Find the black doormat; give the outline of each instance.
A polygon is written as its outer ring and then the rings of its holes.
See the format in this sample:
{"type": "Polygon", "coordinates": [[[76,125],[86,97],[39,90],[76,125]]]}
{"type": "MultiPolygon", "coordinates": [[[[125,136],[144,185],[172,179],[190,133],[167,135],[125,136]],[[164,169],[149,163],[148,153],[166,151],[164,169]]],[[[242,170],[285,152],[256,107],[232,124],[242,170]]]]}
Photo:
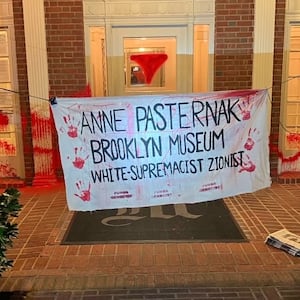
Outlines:
{"type": "Polygon", "coordinates": [[[246,240],[244,235],[239,227],[222,199],[213,201],[192,204],[168,205],[130,209],[114,209],[89,212],[76,212],[63,239],[62,244],[85,244],[108,243],[129,243],[164,242],[188,241],[201,242],[241,242],[246,240]]]}
{"type": "Polygon", "coordinates": [[[0,292],[0,299],[3,300],[19,300],[26,299],[26,294],[28,293],[21,291],[15,291],[13,292],[0,292]]]}

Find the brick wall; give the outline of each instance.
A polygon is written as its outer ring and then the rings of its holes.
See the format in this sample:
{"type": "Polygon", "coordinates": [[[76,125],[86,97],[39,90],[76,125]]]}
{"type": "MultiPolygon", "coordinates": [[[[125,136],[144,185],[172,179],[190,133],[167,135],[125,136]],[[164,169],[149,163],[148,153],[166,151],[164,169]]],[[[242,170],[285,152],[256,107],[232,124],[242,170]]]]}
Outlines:
{"type": "Polygon", "coordinates": [[[252,87],[252,73],[253,51],[254,10],[254,0],[242,0],[238,1],[234,0],[216,0],[215,5],[216,20],[215,23],[215,57],[214,90],[248,89],[252,87]]]}
{"type": "Polygon", "coordinates": [[[73,0],[63,1],[45,0],[45,12],[46,32],[48,59],[49,78],[50,90],[50,96],[70,96],[80,90],[84,89],[86,82],[85,55],[84,38],[83,7],[82,0],[73,0]]]}
{"type": "Polygon", "coordinates": [[[27,65],[26,61],[25,40],[24,28],[23,13],[22,0],[14,0],[13,3],[14,25],[15,29],[16,54],[17,75],[20,104],[22,125],[23,152],[24,152],[25,183],[29,185],[31,184],[34,176],[34,171],[33,148],[32,142],[31,123],[31,117],[29,99],[29,94],[27,76],[27,65]]]}
{"type": "MultiPolygon", "coordinates": [[[[271,115],[271,142],[274,147],[278,149],[278,141],[280,121],[281,89],[282,91],[282,76],[283,60],[284,38],[285,11],[286,0],[277,0],[276,3],[275,31],[274,49],[273,84],[272,106],[271,115]]],[[[278,173],[277,171],[278,163],[278,154],[275,150],[272,154],[272,151],[270,157],[271,177],[276,178],[278,173]]]]}
{"type": "MultiPolygon", "coordinates": [[[[75,93],[84,89],[86,85],[85,51],[84,38],[83,4],[81,0],[56,1],[51,0],[44,0],[45,10],[46,35],[47,43],[48,65],[50,96],[65,97],[71,96],[75,93]]],[[[63,176],[59,155],[57,135],[54,129],[53,144],[54,154],[54,168],[58,178],[62,180],[63,176]]]]}

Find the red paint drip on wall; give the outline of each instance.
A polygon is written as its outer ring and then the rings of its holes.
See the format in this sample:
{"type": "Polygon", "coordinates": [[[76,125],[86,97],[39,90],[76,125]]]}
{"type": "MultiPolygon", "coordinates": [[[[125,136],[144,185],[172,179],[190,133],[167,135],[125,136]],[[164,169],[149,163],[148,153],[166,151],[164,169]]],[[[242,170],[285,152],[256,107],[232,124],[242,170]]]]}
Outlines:
{"type": "Polygon", "coordinates": [[[36,112],[31,113],[32,136],[35,141],[33,149],[34,155],[39,156],[46,155],[49,163],[50,161],[50,167],[48,166],[42,167],[38,174],[39,175],[45,176],[49,175],[49,172],[54,172],[56,166],[54,164],[54,151],[53,147],[50,148],[45,145],[45,138],[52,139],[53,127],[51,117],[45,117],[41,116],[36,112]]]}
{"type": "Polygon", "coordinates": [[[1,111],[0,112],[0,128],[4,128],[9,124],[9,120],[8,116],[1,111]]]}
{"type": "Polygon", "coordinates": [[[289,133],[287,136],[287,141],[295,147],[300,149],[300,133],[289,133]]]}
{"type": "Polygon", "coordinates": [[[270,152],[277,155],[281,160],[284,163],[289,163],[297,161],[299,158],[300,160],[300,152],[298,152],[291,156],[290,157],[286,157],[284,156],[282,151],[280,151],[278,147],[274,141],[277,140],[278,140],[278,136],[272,135],[270,137],[269,149],[270,147],[270,152]]]}
{"type": "Polygon", "coordinates": [[[16,170],[16,169],[12,167],[8,164],[0,164],[0,174],[4,177],[17,177],[16,170]]]}
{"type": "Polygon", "coordinates": [[[6,141],[0,141],[0,152],[2,152],[6,155],[8,156],[12,156],[16,155],[16,147],[12,144],[10,144],[6,141]]]}
{"type": "Polygon", "coordinates": [[[92,95],[91,88],[89,84],[87,84],[87,85],[84,89],[73,94],[71,97],[79,98],[82,97],[91,97],[92,95]]]}
{"type": "Polygon", "coordinates": [[[31,114],[32,126],[33,131],[32,132],[33,138],[38,139],[44,135],[45,133],[50,134],[51,134],[52,130],[52,127],[50,117],[49,118],[45,118],[41,117],[35,112],[31,114]]]}

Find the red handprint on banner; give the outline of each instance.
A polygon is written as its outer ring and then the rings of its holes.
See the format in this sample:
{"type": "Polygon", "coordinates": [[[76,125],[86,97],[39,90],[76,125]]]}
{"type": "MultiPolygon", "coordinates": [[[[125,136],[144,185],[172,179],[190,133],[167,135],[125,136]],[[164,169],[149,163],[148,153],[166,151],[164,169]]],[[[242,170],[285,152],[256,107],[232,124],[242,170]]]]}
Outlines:
{"type": "Polygon", "coordinates": [[[244,145],[244,148],[249,151],[252,150],[255,145],[255,143],[259,141],[260,139],[260,133],[255,127],[254,129],[250,128],[248,133],[248,137],[244,145]]]}
{"type": "Polygon", "coordinates": [[[245,120],[249,120],[251,117],[251,110],[249,98],[248,98],[244,100],[243,100],[241,104],[238,104],[238,106],[240,110],[242,115],[242,119],[245,120]]]}
{"type": "Polygon", "coordinates": [[[254,172],[256,168],[255,164],[253,163],[248,155],[246,155],[247,161],[242,161],[242,167],[239,171],[239,173],[244,172],[242,171],[250,172],[254,172]]]}
{"type": "Polygon", "coordinates": [[[80,122],[78,120],[78,122],[75,126],[74,122],[75,123],[74,117],[71,118],[70,115],[63,117],[65,123],[68,127],[67,133],[69,137],[74,138],[76,138],[78,135],[78,127],[80,122]]]}
{"type": "Polygon", "coordinates": [[[78,197],[83,201],[90,201],[90,191],[91,185],[89,182],[88,187],[87,189],[86,186],[82,181],[78,181],[77,183],[76,181],[76,186],[78,190],[79,194],[73,194],[78,197]]]}
{"type": "Polygon", "coordinates": [[[86,160],[88,159],[89,155],[87,155],[84,159],[82,156],[84,151],[82,147],[78,148],[79,147],[75,147],[74,150],[75,154],[75,158],[74,158],[73,162],[72,162],[75,168],[82,169],[84,166],[86,160]]]}

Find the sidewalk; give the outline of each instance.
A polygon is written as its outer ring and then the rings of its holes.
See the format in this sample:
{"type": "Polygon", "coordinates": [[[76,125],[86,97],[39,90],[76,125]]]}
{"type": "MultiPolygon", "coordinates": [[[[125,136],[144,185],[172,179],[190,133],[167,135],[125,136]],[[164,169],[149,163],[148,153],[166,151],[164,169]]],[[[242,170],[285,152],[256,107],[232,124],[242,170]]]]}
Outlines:
{"type": "Polygon", "coordinates": [[[294,184],[286,185],[274,184],[269,188],[250,194],[241,195],[224,200],[249,241],[244,243],[179,243],[133,244],[65,245],[59,245],[73,215],[66,207],[64,184],[56,185],[42,188],[32,187],[20,188],[23,208],[17,220],[20,230],[19,237],[14,242],[13,248],[8,251],[8,256],[15,261],[14,267],[0,277],[0,291],[27,291],[27,299],[173,299],[300,299],[300,259],[264,244],[264,240],[269,233],[285,228],[294,233],[300,235],[300,185],[294,184]]]}

